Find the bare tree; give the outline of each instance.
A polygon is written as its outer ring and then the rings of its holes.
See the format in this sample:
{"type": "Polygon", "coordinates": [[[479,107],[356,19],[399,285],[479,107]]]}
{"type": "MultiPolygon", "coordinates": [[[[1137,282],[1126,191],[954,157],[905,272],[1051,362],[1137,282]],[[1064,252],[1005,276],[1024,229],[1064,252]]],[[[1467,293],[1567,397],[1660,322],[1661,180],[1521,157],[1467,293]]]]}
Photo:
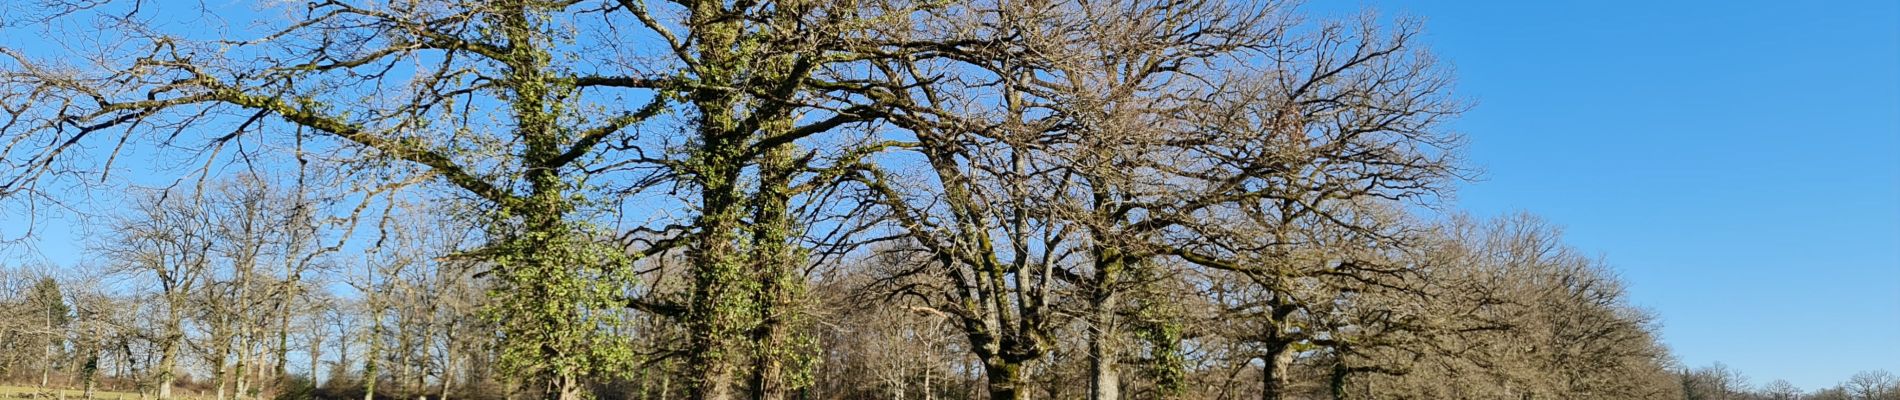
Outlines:
{"type": "Polygon", "coordinates": [[[1726,400],[1745,395],[1746,377],[1722,363],[1717,362],[1707,366],[1691,370],[1684,370],[1679,372],[1684,398],[1692,400],[1703,399],[1726,400]]]}
{"type": "Polygon", "coordinates": [[[1777,379],[1763,386],[1760,391],[1761,396],[1773,400],[1798,400],[1802,398],[1802,391],[1791,383],[1782,379],[1777,379]]]}
{"type": "Polygon", "coordinates": [[[1855,399],[1880,400],[1900,398],[1900,381],[1890,372],[1883,370],[1862,371],[1852,376],[1843,386],[1855,399]]]}
{"type": "Polygon", "coordinates": [[[1402,324],[1364,339],[1343,361],[1378,368],[1380,373],[1357,377],[1347,388],[1366,398],[1408,393],[1424,397],[1484,397],[1659,398],[1677,395],[1666,350],[1658,341],[1648,315],[1626,304],[1625,292],[1603,264],[1580,255],[1562,242],[1560,231],[1536,217],[1520,214],[1483,222],[1457,217],[1436,233],[1441,237],[1418,255],[1427,269],[1425,295],[1394,299],[1414,306],[1372,302],[1366,310],[1402,324]]]}
{"type": "Polygon", "coordinates": [[[161,191],[143,193],[135,198],[131,214],[121,217],[114,225],[115,236],[96,248],[121,265],[123,272],[144,279],[149,279],[161,306],[158,331],[153,334],[160,356],[155,369],[157,394],[160,399],[170,399],[174,380],[179,376],[178,364],[186,339],[185,321],[193,314],[193,302],[211,271],[211,252],[213,236],[207,211],[188,196],[161,191]]]}
{"type": "Polygon", "coordinates": [[[1264,75],[1238,77],[1211,94],[1211,103],[1191,120],[1196,128],[1173,169],[1181,191],[1195,193],[1187,201],[1149,211],[1157,224],[1167,225],[1160,253],[1176,257],[1195,266],[1237,274],[1252,286],[1256,299],[1231,305],[1237,312],[1263,323],[1248,340],[1258,344],[1265,398],[1279,398],[1286,390],[1285,368],[1299,352],[1295,348],[1327,341],[1314,330],[1297,328],[1296,321],[1356,286],[1400,288],[1390,282],[1411,272],[1407,265],[1385,263],[1387,252],[1408,246],[1405,221],[1387,214],[1391,204],[1428,200],[1459,175],[1452,152],[1459,139],[1438,125],[1462,109],[1446,93],[1448,82],[1427,54],[1410,49],[1416,27],[1402,23],[1396,32],[1383,33],[1367,18],[1357,24],[1325,24],[1308,36],[1285,35],[1286,43],[1267,53],[1264,75]]]}

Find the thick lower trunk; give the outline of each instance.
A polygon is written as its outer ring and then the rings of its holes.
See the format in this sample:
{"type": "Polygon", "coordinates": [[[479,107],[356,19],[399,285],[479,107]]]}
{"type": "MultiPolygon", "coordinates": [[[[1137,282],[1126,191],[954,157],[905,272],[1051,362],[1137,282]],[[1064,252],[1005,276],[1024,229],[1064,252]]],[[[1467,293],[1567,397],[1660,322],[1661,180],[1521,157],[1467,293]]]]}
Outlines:
{"type": "Polygon", "coordinates": [[[1117,368],[1119,356],[1112,345],[1114,320],[1110,302],[1099,302],[1091,319],[1091,327],[1089,334],[1090,371],[1091,375],[1089,397],[1093,400],[1118,400],[1120,396],[1119,388],[1120,378],[1117,368]]]}
{"type": "Polygon", "coordinates": [[[1288,392],[1287,366],[1291,364],[1293,354],[1284,344],[1272,344],[1267,346],[1267,353],[1262,357],[1263,365],[1263,372],[1262,377],[1263,381],[1262,400],[1282,400],[1288,392]]]}
{"type": "Polygon", "coordinates": [[[741,324],[751,310],[745,310],[745,300],[733,298],[741,295],[738,279],[743,267],[731,242],[735,239],[730,231],[736,226],[724,222],[708,225],[707,230],[725,231],[702,236],[706,239],[696,262],[694,305],[688,316],[692,336],[688,362],[689,374],[688,384],[689,398],[696,400],[725,400],[730,398],[734,371],[732,363],[735,337],[744,334],[741,324]]]}
{"type": "Polygon", "coordinates": [[[1119,385],[1121,376],[1116,368],[1117,358],[1113,351],[1107,350],[1108,345],[1100,340],[1095,340],[1091,345],[1091,377],[1090,398],[1094,400],[1116,400],[1120,399],[1119,385]]]}
{"type": "MultiPolygon", "coordinates": [[[[722,90],[695,89],[688,96],[697,111],[699,145],[688,164],[691,183],[699,187],[701,214],[695,224],[698,229],[690,254],[693,289],[687,320],[690,335],[688,389],[693,400],[724,400],[731,397],[734,362],[745,355],[736,353],[734,343],[746,335],[757,310],[751,303],[749,265],[738,244],[746,209],[742,172],[747,165],[749,132],[744,131],[739,94],[722,90]]],[[[698,61],[707,68],[697,76],[708,86],[736,84],[744,80],[742,66],[755,60],[740,50],[740,22],[731,18],[724,2],[691,2],[686,11],[686,25],[693,28],[695,48],[703,49],[698,61]]]]}
{"type": "Polygon", "coordinates": [[[736,123],[729,115],[732,103],[721,96],[701,100],[701,106],[708,115],[702,134],[706,141],[696,161],[703,164],[695,179],[703,186],[701,197],[702,214],[696,223],[700,229],[690,255],[692,260],[693,292],[687,318],[691,336],[688,364],[691,371],[687,382],[691,400],[725,400],[731,397],[735,361],[745,356],[736,353],[734,343],[745,337],[757,310],[752,301],[750,266],[739,248],[740,232],[745,210],[740,179],[742,139],[731,132],[736,123]]]}
{"type": "MultiPolygon", "coordinates": [[[[760,308],[761,319],[754,336],[754,366],[752,383],[753,395],[760,400],[784,400],[797,388],[788,379],[788,372],[787,361],[797,358],[803,350],[793,343],[801,320],[797,304],[803,282],[796,266],[800,258],[792,240],[794,225],[789,209],[791,176],[793,167],[793,147],[782,145],[767,151],[760,163],[761,180],[754,204],[753,244],[760,284],[755,299],[760,308]]],[[[798,363],[788,367],[799,368],[798,363]]]]}
{"type": "Polygon", "coordinates": [[[1021,364],[1016,362],[1002,361],[986,363],[985,370],[988,383],[989,400],[1019,400],[1026,399],[1026,392],[1024,385],[1021,364]]]}
{"type": "Polygon", "coordinates": [[[158,389],[158,398],[162,400],[167,400],[171,399],[171,391],[175,380],[176,354],[177,353],[176,346],[167,344],[161,355],[159,370],[158,389]]]}
{"type": "Polygon", "coordinates": [[[541,398],[560,400],[577,400],[583,398],[580,385],[577,377],[571,376],[558,376],[548,383],[548,388],[541,398]]]}
{"type": "Polygon", "coordinates": [[[226,400],[232,371],[229,360],[231,358],[234,334],[230,332],[229,316],[219,319],[211,329],[212,333],[210,339],[212,352],[206,355],[216,359],[207,361],[212,369],[212,382],[214,386],[215,400],[226,400]]]}
{"type": "MultiPolygon", "coordinates": [[[[1091,364],[1090,368],[1091,378],[1088,395],[1094,400],[1116,400],[1120,398],[1119,387],[1120,381],[1117,369],[1119,354],[1113,342],[1117,328],[1117,285],[1129,260],[1118,247],[1098,246],[1093,249],[1095,271],[1093,288],[1089,300],[1090,314],[1087,319],[1089,324],[1088,341],[1091,364]]],[[[1098,204],[1101,198],[1098,194],[1098,204]]]]}
{"type": "Polygon", "coordinates": [[[92,398],[95,391],[97,380],[96,378],[98,367],[99,356],[97,347],[89,347],[86,354],[82,369],[83,389],[85,398],[92,398]]]}
{"type": "Polygon", "coordinates": [[[214,382],[216,386],[215,399],[220,400],[226,400],[226,395],[227,381],[229,374],[229,368],[221,359],[217,364],[217,369],[214,375],[214,382]]]}
{"type": "Polygon", "coordinates": [[[760,400],[782,400],[786,398],[789,391],[783,378],[784,372],[784,364],[780,358],[769,353],[775,351],[784,344],[768,339],[759,343],[766,348],[761,351],[767,353],[758,356],[755,361],[753,387],[756,398],[760,400]]]}
{"type": "MultiPolygon", "coordinates": [[[[748,312],[742,309],[742,300],[733,299],[739,290],[736,280],[741,268],[731,247],[732,236],[728,233],[707,235],[711,240],[725,243],[708,243],[698,259],[694,307],[688,314],[692,337],[688,363],[690,369],[688,382],[689,398],[696,400],[725,400],[731,398],[731,386],[734,370],[732,365],[734,336],[744,334],[738,325],[748,312]]],[[[705,229],[732,230],[732,225],[716,224],[705,229]]]]}
{"type": "Polygon", "coordinates": [[[165,368],[165,372],[161,372],[158,378],[158,397],[161,400],[171,400],[171,384],[173,381],[177,381],[177,377],[173,377],[171,374],[171,368],[165,368]]]}
{"type": "Polygon", "coordinates": [[[694,374],[692,400],[724,400],[731,397],[731,388],[725,384],[731,382],[731,370],[722,370],[722,368],[701,368],[701,372],[694,374]]]}

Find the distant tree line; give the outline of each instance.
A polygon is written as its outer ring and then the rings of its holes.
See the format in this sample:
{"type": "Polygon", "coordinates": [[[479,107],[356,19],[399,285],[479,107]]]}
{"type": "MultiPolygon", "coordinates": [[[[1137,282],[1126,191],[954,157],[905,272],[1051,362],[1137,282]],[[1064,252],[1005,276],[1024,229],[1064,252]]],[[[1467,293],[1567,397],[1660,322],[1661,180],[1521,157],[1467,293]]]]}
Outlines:
{"type": "MultiPolygon", "coordinates": [[[[15,383],[174,398],[922,398],[926,399],[1723,398],[1754,395],[1722,369],[1682,372],[1655,338],[1653,317],[1630,305],[1608,267],[1564,244],[1556,228],[1529,214],[1477,219],[1447,209],[1452,187],[1474,174],[1458,157],[1464,139],[1445,125],[1467,108],[1412,20],[1310,18],[1288,3],[1234,0],[779,0],[448,0],[267,2],[239,23],[195,30],[228,14],[176,2],[47,0],[6,6],[5,26],[81,30],[95,45],[64,49],[43,38],[8,38],[0,48],[0,199],[24,221],[6,224],[0,240],[26,239],[52,209],[87,215],[84,264],[9,270],[4,375],[15,383]]],[[[1892,396],[1890,377],[1843,385],[1841,395],[1892,396]]]]}
{"type": "MultiPolygon", "coordinates": [[[[493,277],[474,273],[476,266],[442,257],[467,244],[469,228],[415,207],[396,210],[383,244],[359,259],[296,244],[311,220],[285,222],[300,201],[256,201],[272,193],[253,179],[214,185],[219,196],[192,204],[150,196],[116,224],[117,234],[91,244],[101,264],[63,268],[15,265],[0,268],[0,385],[138,394],[142,398],[500,399],[536,396],[522,379],[497,370],[500,337],[484,309],[494,306],[493,277]],[[245,226],[273,228],[241,240],[245,226]],[[188,249],[192,256],[165,256],[166,249],[188,249]],[[278,212],[245,212],[254,206],[282,207],[278,212]]],[[[1805,391],[1781,380],[1756,385],[1721,363],[1693,369],[1677,365],[1655,339],[1651,318],[1623,303],[1620,285],[1601,264],[1562,245],[1555,229],[1534,217],[1520,215],[1492,220],[1456,218],[1431,225],[1426,246],[1409,258],[1424,284],[1408,292],[1347,286],[1349,300],[1285,314],[1288,335],[1313,330],[1279,369],[1279,382],[1269,382],[1259,355],[1261,324],[1257,294],[1218,270],[1187,270],[1175,276],[1144,275],[1133,295],[1153,299],[1120,313],[1127,327],[1115,335],[1118,390],[1123,397],[1193,399],[1256,398],[1271,383],[1284,399],[1574,398],[1717,399],[1891,399],[1900,397],[1900,380],[1886,370],[1859,373],[1836,386],[1805,391]]],[[[987,372],[950,314],[895,293],[890,287],[943,284],[940,278],[897,276],[916,265],[915,252],[882,251],[819,267],[802,310],[816,322],[805,335],[819,354],[799,395],[809,398],[986,399],[987,372]]],[[[588,378],[583,392],[598,398],[653,399],[683,396],[680,362],[667,353],[684,329],[662,317],[621,310],[630,323],[616,334],[634,343],[638,360],[626,373],[588,378]]],[[[1050,354],[1030,364],[1020,387],[1032,398],[1087,397],[1093,383],[1096,328],[1077,316],[1050,330],[1050,354]]],[[[659,283],[685,280],[658,264],[644,279],[659,283]]],[[[1085,297],[1075,297],[1058,307],[1085,307],[1085,297]]]]}

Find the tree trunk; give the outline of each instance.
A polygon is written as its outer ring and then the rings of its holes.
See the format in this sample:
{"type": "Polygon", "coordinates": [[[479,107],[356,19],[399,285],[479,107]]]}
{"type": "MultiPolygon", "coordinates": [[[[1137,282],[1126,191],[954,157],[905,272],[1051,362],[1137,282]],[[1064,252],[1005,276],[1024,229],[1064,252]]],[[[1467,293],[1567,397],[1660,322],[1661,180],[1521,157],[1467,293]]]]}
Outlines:
{"type": "Polygon", "coordinates": [[[234,335],[231,331],[230,315],[222,310],[214,309],[207,312],[218,314],[214,316],[216,320],[212,323],[210,339],[212,352],[204,356],[216,358],[207,360],[212,370],[215,398],[219,400],[226,400],[231,370],[229,361],[232,350],[232,342],[234,335]]]}
{"type": "MultiPolygon", "coordinates": [[[[114,364],[115,373],[112,376],[119,378],[133,377],[138,376],[140,371],[138,371],[135,365],[136,360],[131,355],[132,351],[130,350],[128,340],[119,340],[117,344],[119,354],[123,356],[120,362],[114,364]]],[[[142,396],[148,391],[146,387],[148,380],[142,377],[135,379],[135,386],[142,396]]],[[[118,389],[124,387],[115,385],[112,387],[118,389]]]]}
{"type": "Polygon", "coordinates": [[[217,368],[214,372],[214,384],[216,385],[215,396],[214,398],[218,400],[225,400],[227,393],[227,382],[229,375],[229,367],[221,358],[216,364],[217,368]]]}
{"type": "MultiPolygon", "coordinates": [[[[692,157],[691,182],[700,186],[702,211],[695,224],[700,229],[689,255],[692,260],[693,291],[687,317],[690,335],[688,389],[692,400],[724,400],[730,398],[734,365],[734,340],[747,334],[756,310],[748,304],[750,280],[746,274],[748,265],[738,245],[745,210],[742,177],[751,132],[742,132],[738,94],[723,90],[695,90],[689,98],[699,113],[698,130],[700,146],[692,157]]],[[[688,2],[687,21],[701,50],[700,62],[708,68],[699,78],[708,85],[734,85],[743,80],[739,66],[750,61],[737,47],[742,29],[718,0],[688,2]]]]}
{"type": "Polygon", "coordinates": [[[1347,385],[1350,370],[1346,366],[1343,361],[1335,362],[1330,374],[1329,385],[1330,391],[1334,400],[1344,400],[1348,398],[1347,385]]]}
{"type": "Polygon", "coordinates": [[[577,377],[570,375],[558,376],[551,384],[551,391],[544,398],[560,400],[577,400],[583,397],[579,391],[580,387],[577,377]]]}
{"type": "Polygon", "coordinates": [[[438,400],[450,400],[451,383],[453,382],[453,371],[455,367],[455,352],[454,324],[451,323],[444,338],[445,343],[444,345],[445,351],[440,380],[440,390],[438,394],[438,400]]]}
{"type": "Polygon", "coordinates": [[[767,151],[760,163],[761,177],[760,188],[755,201],[753,242],[757,248],[753,253],[757,260],[760,285],[756,299],[762,319],[754,337],[753,394],[758,400],[785,400],[795,388],[787,380],[787,361],[804,355],[792,336],[798,334],[802,317],[797,306],[803,283],[797,267],[801,259],[792,241],[794,226],[789,210],[791,176],[793,172],[792,145],[782,145],[767,151]]]}
{"type": "Polygon", "coordinates": [[[701,216],[702,231],[694,259],[694,287],[688,321],[691,334],[688,364],[691,371],[688,383],[691,400],[725,400],[731,397],[733,338],[744,334],[743,325],[751,311],[745,309],[742,288],[745,284],[739,281],[745,266],[736,246],[740,207],[737,198],[737,167],[729,171],[718,171],[726,183],[707,188],[706,200],[707,214],[701,216]]]}
{"type": "Polygon", "coordinates": [[[96,377],[98,369],[99,358],[99,349],[97,344],[90,344],[86,350],[86,356],[82,368],[82,373],[84,396],[89,399],[93,397],[95,390],[97,381],[96,377]]]}
{"type": "Polygon", "coordinates": [[[250,374],[248,370],[252,360],[249,359],[251,353],[249,344],[240,339],[240,343],[237,350],[237,360],[233,370],[235,374],[234,378],[234,389],[233,398],[239,399],[243,399],[247,393],[249,380],[247,378],[250,374]]]}
{"type": "Polygon", "coordinates": [[[1091,373],[1090,398],[1094,400],[1118,400],[1120,396],[1119,388],[1120,378],[1116,367],[1118,355],[1111,348],[1100,329],[1091,329],[1090,347],[1091,365],[1091,373]]]}
{"type": "Polygon", "coordinates": [[[763,337],[757,342],[760,348],[757,352],[754,363],[753,390],[755,398],[761,400],[782,400],[786,398],[789,389],[784,379],[784,364],[780,357],[773,353],[784,351],[782,339],[784,332],[776,326],[768,325],[761,327],[763,337]]]}
{"type": "Polygon", "coordinates": [[[320,366],[321,351],[323,339],[321,335],[312,335],[311,346],[308,354],[309,356],[309,380],[308,384],[312,388],[319,386],[318,377],[318,373],[320,366]]]}
{"type": "Polygon", "coordinates": [[[162,400],[169,400],[176,377],[177,349],[178,336],[168,336],[162,350],[158,372],[159,376],[158,389],[158,398],[162,400]]]}
{"type": "Polygon", "coordinates": [[[363,373],[365,389],[364,400],[374,400],[380,371],[378,371],[378,361],[380,357],[381,343],[380,310],[372,312],[371,318],[372,326],[369,330],[368,342],[369,348],[365,360],[365,365],[363,373]]]}
{"type": "Polygon", "coordinates": [[[1023,387],[1022,365],[1018,362],[1001,361],[985,362],[985,370],[988,382],[989,400],[1019,400],[1026,399],[1026,392],[1023,387]]]}
{"type": "Polygon", "coordinates": [[[41,313],[45,315],[45,329],[44,333],[47,337],[47,343],[42,346],[42,351],[40,388],[44,389],[48,386],[50,378],[50,372],[54,350],[54,346],[58,341],[53,329],[53,316],[52,307],[43,304],[39,306],[45,310],[41,313]]]}
{"type": "Polygon", "coordinates": [[[1265,346],[1266,353],[1261,358],[1263,362],[1262,377],[1263,381],[1262,400],[1281,400],[1286,394],[1288,387],[1287,366],[1291,363],[1293,354],[1289,349],[1287,344],[1279,343],[1270,343],[1265,346]]]}
{"type": "Polygon", "coordinates": [[[1115,287],[1124,264],[1118,250],[1111,248],[1098,248],[1094,252],[1097,259],[1095,281],[1090,306],[1088,337],[1091,379],[1089,389],[1089,398],[1095,400],[1116,400],[1120,399],[1119,386],[1119,374],[1116,369],[1119,355],[1111,342],[1114,338],[1116,302],[1115,287]]]}

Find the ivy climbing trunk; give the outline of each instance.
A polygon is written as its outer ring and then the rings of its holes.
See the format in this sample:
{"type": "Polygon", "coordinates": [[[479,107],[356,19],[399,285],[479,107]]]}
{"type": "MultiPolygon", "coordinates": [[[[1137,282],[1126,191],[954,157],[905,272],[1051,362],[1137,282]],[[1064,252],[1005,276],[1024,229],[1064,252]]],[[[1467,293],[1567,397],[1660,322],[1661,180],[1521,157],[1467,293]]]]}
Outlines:
{"type": "Polygon", "coordinates": [[[83,385],[83,396],[88,399],[93,398],[97,385],[97,375],[99,359],[99,350],[96,345],[90,345],[86,350],[81,372],[83,385]]]}
{"type": "Polygon", "coordinates": [[[565,218],[575,207],[574,200],[568,197],[568,183],[562,176],[564,147],[573,133],[559,127],[564,104],[558,99],[570,90],[548,75],[553,43],[538,21],[549,5],[531,1],[520,1],[496,15],[509,50],[504,57],[506,86],[513,92],[510,102],[516,133],[524,145],[521,155],[529,194],[514,204],[503,205],[510,215],[522,221],[522,233],[513,249],[520,253],[517,268],[526,273],[511,274],[528,296],[525,301],[553,303],[555,310],[532,316],[545,321],[532,340],[542,342],[536,351],[542,360],[525,360],[536,367],[529,386],[540,390],[542,399],[577,399],[582,383],[577,379],[599,365],[586,365],[588,341],[597,327],[587,322],[591,299],[586,267],[597,267],[605,261],[591,255],[591,238],[571,227],[565,218]]]}
{"type": "Polygon", "coordinates": [[[789,211],[791,177],[794,172],[793,147],[788,144],[767,150],[760,161],[760,187],[755,199],[753,237],[759,285],[755,301],[759,308],[761,320],[753,335],[755,349],[751,385],[755,398],[763,400],[784,400],[794,390],[803,374],[801,365],[786,365],[797,362],[803,348],[794,336],[802,330],[802,314],[798,307],[802,291],[802,276],[798,267],[803,258],[793,241],[795,224],[789,211]]]}
{"type": "Polygon", "coordinates": [[[701,214],[695,224],[696,231],[690,251],[692,287],[686,318],[689,331],[689,398],[704,400],[730,399],[735,369],[734,339],[746,336],[758,310],[751,297],[756,284],[745,275],[748,264],[739,243],[746,206],[741,178],[746,161],[749,133],[741,130],[739,94],[723,87],[740,87],[748,57],[741,48],[742,20],[726,9],[722,1],[698,0],[687,3],[688,20],[698,61],[693,71],[703,85],[690,91],[689,100],[698,112],[697,129],[699,146],[690,157],[687,173],[700,192],[701,214]]]}
{"type": "MultiPolygon", "coordinates": [[[[1153,383],[1153,399],[1170,399],[1181,398],[1186,391],[1187,362],[1183,346],[1183,337],[1180,307],[1176,300],[1156,293],[1169,293],[1164,290],[1149,288],[1143,296],[1137,297],[1132,324],[1133,333],[1147,348],[1149,356],[1145,363],[1145,370],[1153,383]]],[[[1145,263],[1131,271],[1138,275],[1134,280],[1140,282],[1154,282],[1159,279],[1155,276],[1164,273],[1155,269],[1152,264],[1145,263]]]]}
{"type": "MultiPolygon", "coordinates": [[[[701,199],[704,212],[699,218],[692,258],[693,288],[687,317],[690,333],[689,366],[692,376],[689,380],[691,399],[721,400],[730,398],[730,387],[734,370],[731,358],[732,339],[742,334],[753,312],[743,278],[745,260],[736,244],[744,205],[740,202],[739,166],[720,162],[737,158],[735,138],[718,132],[706,132],[706,146],[701,149],[704,160],[698,175],[703,190],[701,199]]],[[[721,119],[710,115],[707,119],[721,119]]]]}
{"type": "MultiPolygon", "coordinates": [[[[809,48],[792,47],[767,39],[770,50],[754,52],[763,56],[753,68],[753,74],[773,82],[767,95],[752,98],[754,105],[748,119],[747,135],[756,135],[758,186],[753,196],[752,251],[758,288],[754,298],[760,318],[752,336],[753,366],[750,385],[754,399],[783,400],[809,385],[812,359],[817,351],[809,337],[803,305],[806,283],[802,268],[808,256],[799,243],[801,228],[791,209],[792,199],[796,194],[792,180],[802,171],[799,146],[790,141],[797,130],[793,103],[810,77],[809,48]]],[[[811,3],[795,0],[777,3],[768,22],[761,27],[769,38],[801,36],[800,16],[811,3]]]]}

